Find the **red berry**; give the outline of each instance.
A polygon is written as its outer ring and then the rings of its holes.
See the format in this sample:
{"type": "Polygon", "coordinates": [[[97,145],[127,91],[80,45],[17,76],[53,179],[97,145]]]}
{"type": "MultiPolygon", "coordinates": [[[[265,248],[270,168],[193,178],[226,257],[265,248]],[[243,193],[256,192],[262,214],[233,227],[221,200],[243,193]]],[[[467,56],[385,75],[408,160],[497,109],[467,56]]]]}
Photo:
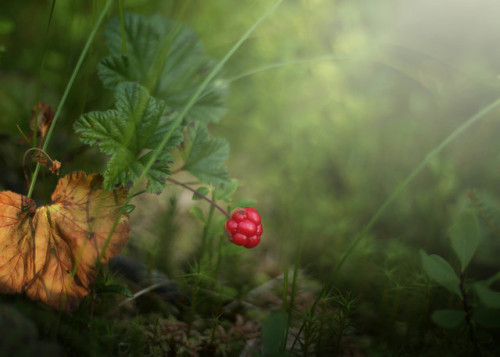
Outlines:
{"type": "Polygon", "coordinates": [[[261,222],[261,218],[259,214],[255,209],[251,207],[247,207],[246,210],[247,210],[246,213],[248,219],[256,224],[260,224],[261,222]]]}
{"type": "Polygon", "coordinates": [[[238,226],[238,222],[237,222],[233,220],[228,220],[226,223],[226,227],[227,231],[231,233],[232,234],[236,233],[237,231],[238,226]]]}
{"type": "Polygon", "coordinates": [[[247,207],[245,208],[238,208],[233,211],[230,219],[225,223],[225,232],[231,242],[237,245],[241,245],[247,248],[253,248],[259,244],[263,230],[259,213],[253,207],[247,207]]]}
{"type": "Polygon", "coordinates": [[[249,237],[246,244],[245,245],[246,248],[252,248],[258,245],[260,241],[260,236],[258,236],[254,235],[254,236],[249,237]]]}
{"type": "Polygon", "coordinates": [[[237,230],[242,233],[246,235],[246,236],[250,236],[255,234],[257,230],[257,226],[252,221],[248,220],[243,220],[245,221],[239,222],[237,230]]]}

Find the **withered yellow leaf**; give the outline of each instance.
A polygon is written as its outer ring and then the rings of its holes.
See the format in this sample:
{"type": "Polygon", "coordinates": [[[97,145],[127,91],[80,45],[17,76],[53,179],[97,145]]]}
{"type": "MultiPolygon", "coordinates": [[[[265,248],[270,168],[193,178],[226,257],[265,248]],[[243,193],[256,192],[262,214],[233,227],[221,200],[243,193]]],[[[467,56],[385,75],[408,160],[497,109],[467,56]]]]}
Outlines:
{"type": "MultiPolygon", "coordinates": [[[[90,287],[97,274],[97,262],[128,193],[124,188],[106,192],[102,187],[102,176],[94,174],[88,175],[82,172],[74,172],[60,179],[51,197],[53,204],[37,208],[34,200],[22,195],[8,191],[0,192],[0,293],[10,294],[24,293],[33,300],[41,301],[54,308],[68,311],[74,309],[90,291],[90,287]]],[[[102,264],[118,254],[128,241],[130,229],[127,215],[122,215],[101,259],[102,264]]]]}

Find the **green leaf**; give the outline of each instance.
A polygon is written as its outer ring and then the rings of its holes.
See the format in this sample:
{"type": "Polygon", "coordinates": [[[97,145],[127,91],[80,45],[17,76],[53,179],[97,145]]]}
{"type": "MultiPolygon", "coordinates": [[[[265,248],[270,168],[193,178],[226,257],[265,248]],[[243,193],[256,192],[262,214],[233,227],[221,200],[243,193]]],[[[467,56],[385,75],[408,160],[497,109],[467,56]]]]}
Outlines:
{"type": "Polygon", "coordinates": [[[252,199],[244,198],[233,204],[233,208],[244,207],[252,207],[256,205],[257,201],[252,199]]]}
{"type": "MultiPolygon", "coordinates": [[[[209,194],[210,190],[208,187],[204,186],[202,187],[200,187],[195,191],[206,197],[209,194]]],[[[192,200],[200,200],[203,198],[198,195],[193,193],[192,200]]]]}
{"type": "Polygon", "coordinates": [[[201,123],[197,123],[189,131],[184,157],[185,164],[183,169],[189,172],[200,180],[201,182],[217,186],[230,183],[230,177],[226,167],[222,165],[229,155],[229,145],[226,140],[219,138],[211,138],[205,125],[201,123]]]}
{"type": "Polygon", "coordinates": [[[280,351],[284,341],[286,330],[288,323],[288,315],[284,312],[280,310],[271,312],[263,323],[262,332],[262,343],[265,356],[278,356],[283,354],[283,351],[280,351]]]}
{"type": "Polygon", "coordinates": [[[438,325],[445,328],[453,329],[459,327],[464,321],[466,314],[464,311],[456,310],[437,310],[432,315],[432,320],[438,325]]]}
{"type": "Polygon", "coordinates": [[[129,205],[131,204],[124,206],[124,212],[128,214],[132,213],[135,210],[136,206],[134,205],[129,205]]]}
{"type": "Polygon", "coordinates": [[[225,182],[219,185],[216,189],[214,193],[216,201],[217,200],[226,200],[237,190],[238,184],[238,180],[236,179],[232,179],[228,182],[225,182]]]}
{"type": "MultiPolygon", "coordinates": [[[[74,126],[81,141],[92,146],[96,145],[103,152],[111,156],[104,174],[104,185],[106,189],[112,189],[116,185],[131,186],[134,180],[140,176],[161,139],[170,130],[173,121],[168,108],[163,101],[159,101],[149,95],[148,91],[143,87],[135,83],[126,82],[118,85],[115,92],[116,109],[99,112],[92,112],[84,114],[77,119],[74,126]]],[[[148,192],[158,193],[162,191],[165,179],[170,175],[170,167],[173,157],[168,150],[178,145],[183,139],[180,131],[176,129],[171,136],[169,141],[146,175],[148,192]]]]}
{"type": "Polygon", "coordinates": [[[486,285],[484,286],[489,286],[495,282],[495,281],[500,280],[500,272],[497,272],[496,274],[489,278],[485,280],[479,281],[477,281],[478,285],[480,283],[486,285]]]}
{"type": "MultiPolygon", "coordinates": [[[[98,66],[98,74],[107,88],[114,89],[119,83],[128,81],[137,82],[149,89],[154,97],[164,100],[168,106],[176,111],[181,111],[186,105],[194,93],[214,66],[214,61],[207,56],[197,36],[189,29],[177,22],[157,16],[147,18],[138,15],[126,14],[124,18],[127,54],[122,54],[122,34],[119,18],[115,18],[109,22],[104,32],[111,55],[102,59],[98,66]]],[[[207,122],[218,121],[226,111],[222,98],[225,91],[220,81],[215,80],[205,89],[200,98],[187,114],[186,121],[192,121],[197,120],[207,122]]]]}
{"type": "Polygon", "coordinates": [[[467,267],[476,251],[479,243],[479,225],[475,214],[470,210],[459,215],[455,223],[452,227],[449,232],[452,247],[461,264],[461,269],[463,270],[467,267]]]}
{"type": "Polygon", "coordinates": [[[190,213],[199,219],[203,222],[206,222],[202,209],[196,206],[194,206],[189,209],[189,211],[190,213]]]}
{"type": "Polygon", "coordinates": [[[428,276],[442,286],[452,292],[459,296],[461,296],[459,288],[459,279],[453,269],[449,264],[449,263],[439,256],[437,255],[429,255],[424,251],[420,249],[420,254],[423,267],[428,276]]]}
{"type": "Polygon", "coordinates": [[[474,289],[479,299],[485,306],[489,308],[500,309],[500,292],[495,292],[497,291],[492,290],[483,283],[474,283],[474,289]]]}

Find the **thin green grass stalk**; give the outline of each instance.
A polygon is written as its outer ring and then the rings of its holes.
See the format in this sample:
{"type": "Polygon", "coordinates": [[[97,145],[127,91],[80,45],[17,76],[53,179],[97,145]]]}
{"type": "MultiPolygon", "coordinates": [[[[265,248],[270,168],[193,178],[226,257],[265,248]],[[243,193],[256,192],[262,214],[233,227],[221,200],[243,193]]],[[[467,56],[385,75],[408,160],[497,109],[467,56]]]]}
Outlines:
{"type": "Polygon", "coordinates": [[[127,49],[126,34],[125,29],[124,16],[122,0],[118,0],[119,12],[120,20],[121,34],[122,46],[122,50],[123,54],[127,54],[127,49]]]}
{"type": "Polygon", "coordinates": [[[194,318],[196,306],[198,300],[198,296],[200,292],[201,275],[201,271],[202,267],[198,263],[197,266],[197,270],[195,274],[195,283],[192,292],[192,296],[189,310],[188,321],[188,325],[187,336],[189,339],[192,328],[192,326],[194,322],[194,318]]]}
{"type": "MultiPolygon", "coordinates": [[[[239,74],[224,80],[224,84],[228,85],[234,82],[247,77],[258,73],[291,65],[295,65],[311,63],[316,62],[328,61],[345,60],[354,59],[354,57],[343,56],[327,55],[321,55],[323,56],[312,57],[280,62],[272,63],[255,68],[239,74]]],[[[217,88],[213,88],[210,90],[205,92],[205,96],[213,92],[217,88]]]]}
{"type": "Polygon", "coordinates": [[[106,250],[112,236],[118,224],[120,217],[125,211],[125,207],[129,204],[131,196],[136,192],[157,158],[168,142],[173,133],[181,124],[187,113],[199,99],[203,91],[221,70],[225,64],[229,59],[247,39],[254,30],[280,5],[283,0],[277,0],[240,38],[230,49],[223,58],[212,70],[195,92],[167,133],[152,155],[149,161],[145,166],[141,175],[135,182],[125,203],[120,210],[120,214],[116,218],[108,237],[101,251],[98,261],[98,266],[106,250]]]}
{"type": "MultiPolygon", "coordinates": [[[[208,241],[208,237],[210,229],[210,228],[213,218],[215,206],[211,205],[210,206],[206,222],[205,223],[202,236],[202,260],[205,256],[207,257],[209,266],[211,265],[212,253],[212,246],[208,241]]],[[[212,195],[212,200],[216,199],[215,198],[213,194],[212,195]]]]}
{"type": "Polygon", "coordinates": [[[216,284],[218,281],[222,261],[223,253],[222,246],[223,248],[224,236],[222,235],[218,235],[219,239],[217,251],[217,257],[215,266],[214,271],[214,277],[216,284]]]}
{"type": "Polygon", "coordinates": [[[42,84],[42,73],[44,72],[45,56],[47,49],[48,35],[54,12],[56,0],[53,0],[52,3],[48,21],[43,42],[43,46],[41,58],[37,85],[36,89],[35,114],[35,119],[33,133],[32,144],[32,148],[37,146],[38,122],[38,111],[39,113],[38,104],[40,97],[41,90],[42,84]]]}
{"type": "MultiPolygon", "coordinates": [[[[96,34],[98,29],[103,21],[113,1],[114,0],[108,0],[90,35],[82,51],[61,99],[51,125],[42,146],[42,150],[45,152],[49,143],[56,124],[62,111],[64,105],[78,73],[96,34]]],[[[35,170],[32,176],[27,197],[31,197],[34,189],[38,174],[40,170],[41,164],[37,163],[35,170]]]]}
{"type": "Polygon", "coordinates": [[[283,276],[283,282],[282,301],[282,311],[286,313],[288,308],[287,304],[288,288],[288,272],[289,274],[288,264],[287,264],[284,271],[283,276]]]}
{"type": "Polygon", "coordinates": [[[330,61],[343,60],[348,60],[353,59],[353,57],[345,56],[325,55],[320,56],[298,59],[267,64],[247,71],[235,76],[231,77],[224,81],[225,83],[229,84],[233,82],[252,75],[262,72],[283,67],[293,65],[304,64],[316,62],[330,61]]]}
{"type": "MultiPolygon", "coordinates": [[[[89,82],[92,74],[91,65],[93,61],[89,60],[86,65],[83,71],[82,75],[84,78],[83,91],[81,96],[82,98],[81,102],[80,113],[83,113],[87,102],[89,82]]],[[[92,28],[95,24],[96,10],[96,0],[92,0],[91,24],[92,28]]],[[[93,44],[90,45],[89,52],[89,58],[92,59],[93,53],[93,44]]]]}
{"type": "Polygon", "coordinates": [[[302,235],[300,232],[299,237],[297,244],[297,250],[292,279],[291,289],[290,296],[290,302],[287,310],[288,318],[286,330],[285,332],[284,343],[283,347],[286,349],[289,331],[295,302],[295,298],[297,294],[297,283],[298,277],[301,258],[302,244],[302,235]]]}

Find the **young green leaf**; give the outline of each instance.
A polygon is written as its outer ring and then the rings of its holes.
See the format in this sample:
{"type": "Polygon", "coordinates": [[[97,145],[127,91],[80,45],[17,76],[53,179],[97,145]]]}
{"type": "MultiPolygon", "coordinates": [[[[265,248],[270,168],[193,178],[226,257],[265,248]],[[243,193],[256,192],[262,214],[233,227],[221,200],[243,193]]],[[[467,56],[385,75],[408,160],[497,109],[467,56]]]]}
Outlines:
{"type": "Polygon", "coordinates": [[[498,272],[489,278],[481,281],[477,281],[477,283],[481,283],[485,285],[485,286],[489,286],[495,282],[499,280],[500,280],[500,271],[498,272]]]}
{"type": "Polygon", "coordinates": [[[489,308],[500,309],[500,292],[497,292],[491,289],[482,283],[474,283],[474,289],[479,299],[485,306],[489,308]]]}
{"type": "Polygon", "coordinates": [[[229,182],[220,184],[214,192],[216,201],[217,200],[224,200],[228,201],[229,200],[231,195],[234,194],[237,189],[238,185],[238,180],[236,179],[231,179],[229,182]]]}
{"type": "Polygon", "coordinates": [[[432,320],[438,325],[445,328],[453,329],[459,327],[463,322],[465,318],[466,313],[464,311],[456,310],[437,310],[432,315],[432,320]]]}
{"type": "MultiPolygon", "coordinates": [[[[172,117],[168,108],[163,101],[159,101],[149,95],[148,91],[143,87],[135,83],[126,82],[118,85],[115,92],[116,109],[99,112],[90,112],[79,117],[75,123],[75,130],[81,141],[92,146],[97,145],[101,151],[111,156],[104,174],[104,185],[105,189],[111,189],[118,184],[128,186],[141,175],[151,155],[165,133],[169,131],[172,121],[172,117]]],[[[165,179],[170,175],[170,164],[173,160],[173,156],[168,150],[182,142],[183,138],[179,130],[176,130],[154,164],[146,175],[148,192],[157,193],[162,191],[165,179]]]]}
{"type": "Polygon", "coordinates": [[[437,255],[429,255],[424,251],[420,249],[420,254],[422,263],[424,270],[428,275],[432,279],[445,288],[459,296],[460,296],[459,283],[459,279],[453,269],[447,261],[437,255]]]}
{"type": "MultiPolygon", "coordinates": [[[[138,82],[150,90],[151,95],[165,101],[170,108],[179,111],[186,105],[194,93],[214,66],[214,61],[205,55],[202,44],[194,33],[183,25],[174,21],[157,16],[147,18],[138,15],[126,14],[124,18],[127,54],[122,53],[122,33],[119,18],[115,18],[109,22],[104,32],[111,55],[102,59],[98,66],[98,74],[107,88],[113,89],[120,83],[126,81],[138,82]]],[[[186,121],[192,121],[197,120],[207,122],[218,121],[226,110],[222,99],[224,91],[220,81],[215,80],[206,88],[197,102],[186,115],[186,121]]]]}
{"type": "Polygon", "coordinates": [[[254,206],[257,204],[257,201],[252,199],[246,198],[244,198],[240,200],[233,204],[233,208],[243,207],[254,206]]]}
{"type": "Polygon", "coordinates": [[[230,183],[230,178],[229,174],[223,163],[229,156],[229,144],[224,139],[218,138],[211,138],[209,133],[205,125],[201,123],[197,123],[194,127],[189,129],[184,158],[185,163],[183,169],[189,172],[196,177],[202,182],[216,186],[230,183]]]}
{"type": "Polygon", "coordinates": [[[205,222],[206,221],[204,215],[204,214],[200,207],[194,206],[190,208],[189,211],[191,214],[199,219],[203,222],[205,222]]]}
{"type": "Polygon", "coordinates": [[[449,232],[452,247],[461,264],[461,269],[463,270],[467,267],[476,251],[479,243],[479,225],[475,214],[470,210],[459,215],[456,222],[452,227],[449,232]]]}

